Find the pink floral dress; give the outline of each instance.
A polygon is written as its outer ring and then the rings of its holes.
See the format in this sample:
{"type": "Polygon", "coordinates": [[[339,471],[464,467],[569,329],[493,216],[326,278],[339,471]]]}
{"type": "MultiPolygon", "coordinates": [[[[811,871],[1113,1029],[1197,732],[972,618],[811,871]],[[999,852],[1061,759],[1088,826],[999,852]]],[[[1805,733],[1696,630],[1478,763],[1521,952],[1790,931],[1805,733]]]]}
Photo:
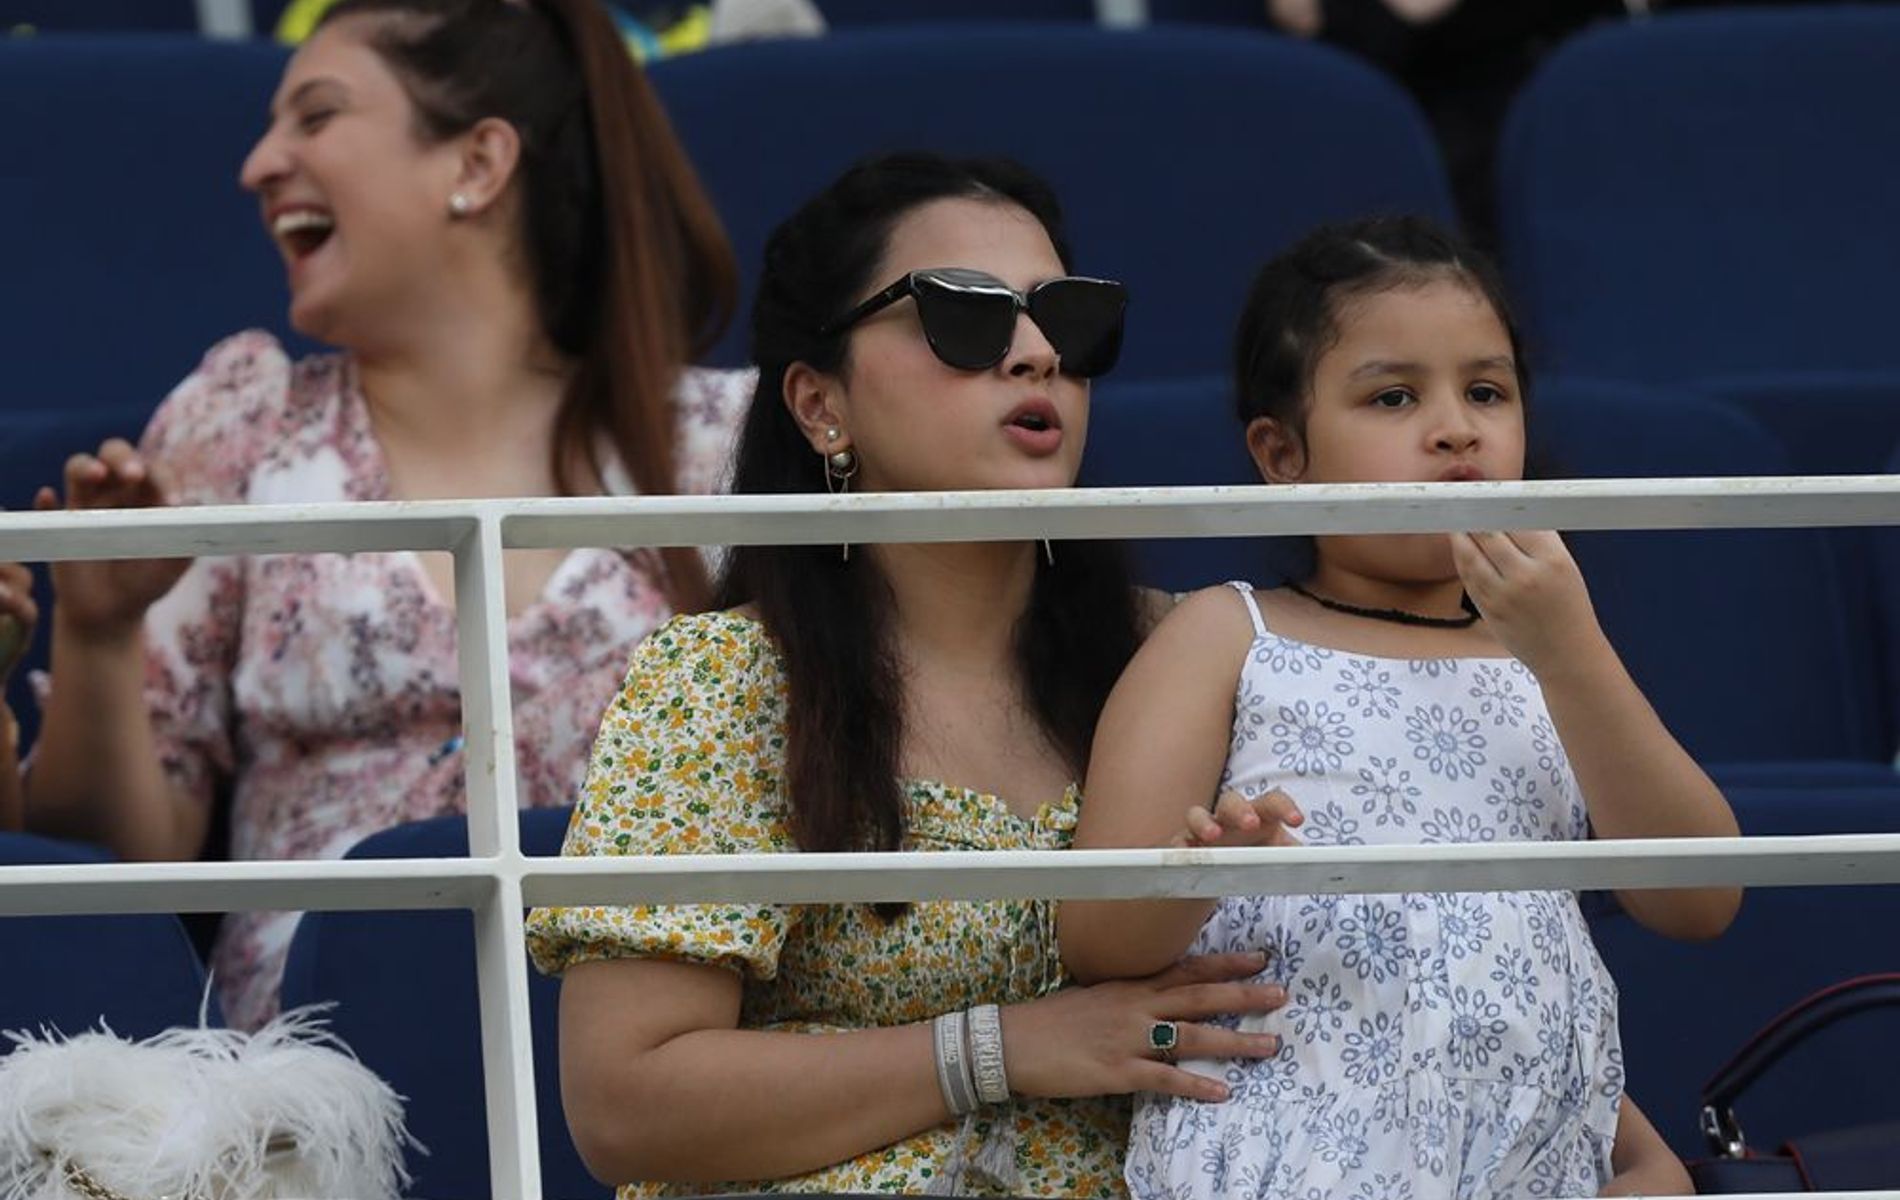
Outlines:
{"type": "MultiPolygon", "coordinates": [[[[232,800],[230,856],[237,860],[335,858],[376,830],[464,809],[455,619],[411,553],[331,553],[200,559],[147,617],[147,698],[165,771],[177,785],[207,809],[226,787],[232,800]]],[[[251,331],[217,345],[156,412],[141,450],[166,475],[179,504],[323,502],[390,499],[386,467],[348,357],[322,354],[293,363],[270,335],[251,331]]],[[[525,807],[571,804],[585,775],[600,717],[619,687],[631,647],[670,615],[652,553],[580,548],[560,563],[538,600],[507,622],[520,796],[525,807]]],[[[687,369],[677,389],[679,491],[705,493],[720,488],[752,386],[750,373],[687,369]]],[[[233,913],[220,932],[212,963],[226,1017],[233,1026],[252,1029],[272,1017],[296,913],[233,913]]],[[[611,490],[633,491],[622,471],[611,490]]]]}

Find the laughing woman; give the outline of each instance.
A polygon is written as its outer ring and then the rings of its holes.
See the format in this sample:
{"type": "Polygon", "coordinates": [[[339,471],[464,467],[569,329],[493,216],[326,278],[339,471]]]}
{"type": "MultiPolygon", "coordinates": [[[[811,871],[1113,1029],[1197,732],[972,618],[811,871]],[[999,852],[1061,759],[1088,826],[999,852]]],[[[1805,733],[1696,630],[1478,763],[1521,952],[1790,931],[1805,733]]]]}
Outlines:
{"type": "MultiPolygon", "coordinates": [[[[342,351],[292,362],[270,336],[251,332],[221,343],[157,411],[138,448],[116,441],[68,462],[64,498],[72,508],[707,491],[720,481],[751,380],[683,367],[723,320],[732,290],[731,254],[663,115],[596,0],[342,0],[288,65],[263,134],[241,171],[288,266],[291,324],[342,351]]],[[[25,798],[31,827],[101,841],[128,859],[190,859],[206,852],[215,795],[231,795],[231,856],[243,859],[336,857],[370,832],[463,807],[451,570],[446,556],[397,553],[57,565],[52,690],[25,798]]],[[[569,804],[584,775],[587,745],[617,685],[627,649],[674,612],[704,605],[709,580],[691,551],[511,551],[506,564],[507,635],[524,803],[569,804]]],[[[294,914],[240,913],[225,922],[213,961],[227,1018],[252,1028],[272,1015],[294,914]]]]}

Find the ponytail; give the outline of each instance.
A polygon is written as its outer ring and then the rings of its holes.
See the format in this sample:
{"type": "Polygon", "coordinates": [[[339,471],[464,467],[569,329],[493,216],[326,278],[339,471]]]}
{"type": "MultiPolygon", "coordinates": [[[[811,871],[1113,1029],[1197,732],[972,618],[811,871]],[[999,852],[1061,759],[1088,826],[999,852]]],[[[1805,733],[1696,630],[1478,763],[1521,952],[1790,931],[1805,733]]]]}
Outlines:
{"type": "MultiPolygon", "coordinates": [[[[367,39],[405,85],[425,139],[447,140],[491,116],[510,122],[520,137],[521,234],[544,334],[577,367],[555,420],[552,474],[562,494],[576,494],[593,481],[572,478],[574,463],[585,463],[602,480],[599,441],[603,433],[642,495],[675,492],[677,420],[673,398],[680,370],[718,339],[735,305],[737,271],[719,222],[657,101],[599,0],[535,0],[531,5],[487,0],[339,0],[322,23],[359,16],[379,22],[367,39]]],[[[667,598],[679,612],[704,608],[711,592],[703,560],[691,547],[659,549],[667,598]]]]}

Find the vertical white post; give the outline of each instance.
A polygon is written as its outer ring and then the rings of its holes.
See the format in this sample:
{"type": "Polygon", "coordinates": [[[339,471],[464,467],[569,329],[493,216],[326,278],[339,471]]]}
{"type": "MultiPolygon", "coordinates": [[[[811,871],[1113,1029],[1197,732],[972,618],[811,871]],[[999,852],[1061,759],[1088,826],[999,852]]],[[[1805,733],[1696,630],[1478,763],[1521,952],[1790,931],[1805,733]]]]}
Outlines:
{"type": "Polygon", "coordinates": [[[196,0],[200,31],[207,37],[227,39],[241,39],[250,37],[253,31],[251,7],[248,0],[196,0]]]}
{"type": "Polygon", "coordinates": [[[542,1192],[538,1136],[538,1119],[530,1022],[522,895],[518,861],[499,868],[493,891],[474,913],[486,1107],[488,1125],[491,1196],[511,1200],[540,1200],[542,1192]]]}
{"type": "Polygon", "coordinates": [[[492,1195],[500,1197],[540,1200],[541,1186],[521,890],[517,791],[499,515],[483,510],[454,550],[459,670],[464,730],[470,856],[492,860],[495,884],[474,913],[483,1061],[492,1195]]]}
{"type": "Polygon", "coordinates": [[[472,856],[518,856],[517,796],[511,686],[506,638],[507,627],[499,515],[482,509],[454,550],[458,661],[462,709],[470,847],[472,856]]]}

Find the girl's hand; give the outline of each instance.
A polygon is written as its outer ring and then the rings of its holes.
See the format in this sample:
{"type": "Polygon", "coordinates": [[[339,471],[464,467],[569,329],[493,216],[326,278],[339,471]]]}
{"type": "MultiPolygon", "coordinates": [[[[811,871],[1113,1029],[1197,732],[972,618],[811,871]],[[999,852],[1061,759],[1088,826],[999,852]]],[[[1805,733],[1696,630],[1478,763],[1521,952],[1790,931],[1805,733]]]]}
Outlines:
{"type": "Polygon", "coordinates": [[[32,640],[38,617],[37,607],[32,594],[32,576],[29,568],[20,563],[0,563],[0,687],[4,687],[32,640]]]}
{"type": "MultiPolygon", "coordinates": [[[[137,631],[148,608],[166,594],[190,565],[189,558],[104,561],[71,561],[53,564],[51,570],[57,604],[56,623],[82,636],[111,640],[137,631]]],[[[66,507],[70,510],[161,507],[169,503],[164,485],[128,442],[115,438],[104,443],[96,455],[76,454],[65,466],[66,507]]],[[[35,508],[44,512],[61,507],[60,495],[50,487],[42,488],[34,500],[35,508]]]]}
{"type": "Polygon", "coordinates": [[[1227,1085],[1172,1065],[1174,1060],[1190,1058],[1268,1058],[1280,1052],[1277,1035],[1241,1032],[1198,1023],[1209,1016],[1266,1013],[1286,1003],[1283,987],[1243,982],[1265,969],[1265,954],[1196,955],[1148,979],[1068,988],[1041,999],[1004,1008],[1002,1018],[1007,1074],[1014,1093],[1040,1097],[1080,1097],[1148,1091],[1213,1102],[1227,1099],[1227,1085]],[[1176,1022],[1177,1046],[1166,1058],[1151,1048],[1150,1035],[1157,1022],[1176,1022]]]}
{"type": "Polygon", "coordinates": [[[1627,1093],[1621,1100],[1612,1152],[1612,1177],[1598,1193],[1602,1196],[1685,1196],[1694,1194],[1694,1186],[1686,1168],[1627,1093]]]}
{"type": "Polygon", "coordinates": [[[1641,1169],[1617,1174],[1597,1193],[1603,1197],[1648,1196],[1686,1196],[1694,1194],[1694,1186],[1685,1170],[1678,1165],[1673,1169],[1641,1169]]]}
{"type": "Polygon", "coordinates": [[[1304,823],[1304,814],[1284,791],[1273,789],[1252,800],[1233,790],[1222,791],[1211,811],[1196,805],[1187,811],[1184,829],[1175,835],[1170,844],[1176,847],[1230,846],[1234,847],[1297,846],[1302,843],[1289,831],[1304,823]]]}
{"type": "Polygon", "coordinates": [[[1510,531],[1450,534],[1453,557],[1465,589],[1502,645],[1536,674],[1563,663],[1566,655],[1592,652],[1605,642],[1577,564],[1557,534],[1549,531],[1510,531]]]}

